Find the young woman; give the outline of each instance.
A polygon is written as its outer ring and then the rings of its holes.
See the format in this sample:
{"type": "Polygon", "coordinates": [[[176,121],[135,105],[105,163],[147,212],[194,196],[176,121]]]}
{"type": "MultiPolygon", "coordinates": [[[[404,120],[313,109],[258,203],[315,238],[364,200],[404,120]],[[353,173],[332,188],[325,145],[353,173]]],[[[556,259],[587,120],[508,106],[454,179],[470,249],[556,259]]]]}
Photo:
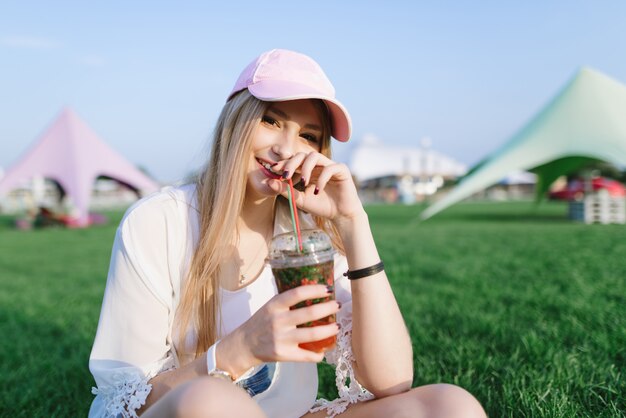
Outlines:
{"type": "Polygon", "coordinates": [[[411,341],[374,244],[368,220],[347,166],[331,161],[330,137],[347,142],[352,128],[347,111],[335,98],[334,88],[320,67],[308,56],[285,50],[273,50],[261,55],[242,72],[222,111],[215,130],[210,159],[196,184],[162,190],[130,208],[118,228],[96,337],[89,364],[97,384],[89,417],[267,417],[274,418],[435,416],[484,417],[480,403],[462,388],[440,384],[411,389],[413,370],[411,341]],[[290,311],[290,306],[306,300],[325,297],[333,290],[321,285],[303,286],[278,294],[266,257],[271,236],[291,230],[286,200],[288,178],[300,186],[295,196],[304,228],[323,228],[331,237],[338,254],[335,258],[335,300],[290,311]],[[325,359],[336,366],[339,398],[333,401],[317,400],[317,363],[325,359]],[[336,335],[336,347],[322,354],[298,347],[300,343],[320,340],[336,335]],[[336,313],[338,322],[304,329],[296,326],[331,315],[336,313]]]}

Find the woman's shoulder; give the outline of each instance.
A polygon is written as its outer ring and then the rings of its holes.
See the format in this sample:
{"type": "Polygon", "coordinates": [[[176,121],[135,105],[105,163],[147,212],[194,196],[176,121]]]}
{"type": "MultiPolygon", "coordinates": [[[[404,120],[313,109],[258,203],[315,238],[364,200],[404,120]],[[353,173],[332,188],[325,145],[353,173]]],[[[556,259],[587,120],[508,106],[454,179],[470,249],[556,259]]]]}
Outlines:
{"type": "Polygon", "coordinates": [[[188,212],[193,212],[197,211],[196,189],[194,184],[186,184],[179,186],[167,186],[158,191],[144,197],[136,202],[128,208],[122,220],[122,224],[138,218],[147,219],[154,221],[158,218],[175,216],[179,216],[188,212]]]}
{"type": "Polygon", "coordinates": [[[125,242],[141,239],[141,243],[147,240],[168,241],[177,240],[185,240],[189,235],[194,236],[198,218],[195,188],[193,184],[173,187],[166,187],[141,199],[128,208],[121,221],[118,228],[118,233],[125,242]]]}

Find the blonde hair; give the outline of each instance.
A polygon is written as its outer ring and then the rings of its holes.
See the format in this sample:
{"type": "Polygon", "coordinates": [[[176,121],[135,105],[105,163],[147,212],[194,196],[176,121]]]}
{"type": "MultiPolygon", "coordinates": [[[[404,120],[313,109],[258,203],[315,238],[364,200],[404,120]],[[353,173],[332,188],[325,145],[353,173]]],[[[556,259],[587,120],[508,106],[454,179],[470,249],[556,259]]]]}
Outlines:
{"type": "MultiPolygon", "coordinates": [[[[238,242],[237,221],[242,209],[246,190],[248,165],[253,135],[270,103],[261,101],[252,96],[247,90],[243,90],[228,101],[223,108],[214,130],[212,148],[209,160],[196,182],[196,187],[199,215],[199,237],[185,282],[177,314],[179,329],[177,348],[181,359],[201,356],[218,339],[218,315],[220,310],[219,283],[220,263],[238,242]],[[187,353],[186,338],[191,326],[197,336],[194,355],[187,353]]],[[[330,122],[327,109],[322,101],[314,100],[315,105],[323,119],[323,131],[320,152],[330,158],[330,122]]],[[[337,232],[332,224],[327,220],[314,216],[316,224],[330,235],[336,248],[343,253],[343,246],[337,232]]]]}

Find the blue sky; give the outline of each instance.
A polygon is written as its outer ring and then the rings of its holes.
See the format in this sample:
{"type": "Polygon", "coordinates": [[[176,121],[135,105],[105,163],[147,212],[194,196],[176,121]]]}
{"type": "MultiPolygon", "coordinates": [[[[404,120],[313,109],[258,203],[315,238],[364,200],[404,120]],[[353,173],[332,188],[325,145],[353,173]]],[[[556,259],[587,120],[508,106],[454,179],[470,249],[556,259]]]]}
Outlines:
{"type": "Polygon", "coordinates": [[[242,68],[263,51],[278,47],[307,53],[320,63],[337,88],[338,98],[348,107],[353,120],[354,134],[351,143],[334,148],[339,159],[344,161],[351,147],[368,133],[391,145],[417,145],[423,136],[431,137],[433,148],[471,166],[505,141],[551,98],[584,64],[626,83],[626,1],[545,1],[513,2],[491,1],[424,2],[414,1],[276,1],[267,2],[235,1],[128,2],[2,1],[0,10],[0,167],[8,168],[48,126],[65,105],[74,109],[97,134],[131,161],[146,168],[161,181],[177,180],[202,163],[208,151],[208,139],[222,104],[242,68]]]}

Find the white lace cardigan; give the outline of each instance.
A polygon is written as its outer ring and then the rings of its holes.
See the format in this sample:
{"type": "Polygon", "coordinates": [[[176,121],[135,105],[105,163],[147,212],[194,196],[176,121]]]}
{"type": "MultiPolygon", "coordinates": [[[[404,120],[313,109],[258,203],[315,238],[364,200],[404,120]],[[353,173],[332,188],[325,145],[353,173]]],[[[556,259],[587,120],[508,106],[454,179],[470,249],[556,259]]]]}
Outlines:
{"type": "MultiPolygon", "coordinates": [[[[185,277],[198,236],[198,223],[194,186],[188,185],[176,188],[167,188],[140,201],[129,209],[121,222],[116,234],[97,333],[88,365],[97,385],[91,390],[95,396],[88,417],[137,417],[136,412],[144,403],[152,388],[148,381],[159,373],[179,366],[181,362],[173,343],[176,332],[174,318],[180,297],[181,281],[185,277]]],[[[335,417],[353,403],[373,398],[356,380],[352,368],[353,358],[351,346],[351,296],[349,282],[341,275],[348,267],[344,256],[336,256],[335,262],[336,298],[342,302],[342,307],[336,318],[342,325],[336,348],[326,353],[326,361],[336,366],[336,381],[339,397],[332,401],[321,399],[315,401],[317,390],[317,369],[314,363],[278,363],[273,382],[268,389],[254,398],[270,418],[297,418],[309,411],[327,410],[327,417],[335,417]]],[[[226,335],[249,317],[277,291],[267,267],[260,277],[247,287],[245,298],[252,300],[246,314],[234,319],[229,317],[222,318],[222,335],[226,335]]],[[[290,225],[288,212],[278,210],[274,234],[284,232],[290,225]]],[[[237,306],[228,311],[228,301],[223,300],[222,313],[242,311],[237,306]]],[[[303,224],[311,226],[312,219],[303,216],[303,224]]]]}

